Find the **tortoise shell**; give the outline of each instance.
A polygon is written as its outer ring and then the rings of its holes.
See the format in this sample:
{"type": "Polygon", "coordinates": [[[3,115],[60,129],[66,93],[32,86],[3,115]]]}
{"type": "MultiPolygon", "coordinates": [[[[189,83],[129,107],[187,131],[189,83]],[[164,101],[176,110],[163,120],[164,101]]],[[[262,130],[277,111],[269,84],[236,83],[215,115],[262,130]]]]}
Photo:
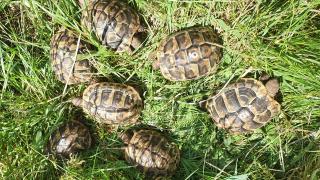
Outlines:
{"type": "Polygon", "coordinates": [[[180,152],[178,146],[175,144],[170,142],[164,135],[159,132],[155,130],[150,129],[146,129],[134,130],[130,129],[123,134],[121,138],[126,145],[125,150],[125,158],[130,164],[134,165],[148,177],[164,177],[173,175],[176,170],[180,160],[180,152]]]}
{"type": "Polygon", "coordinates": [[[98,83],[90,85],[86,88],[81,99],[76,97],[73,101],[74,105],[82,107],[86,113],[96,118],[100,123],[109,124],[131,124],[135,123],[138,119],[143,108],[143,103],[141,98],[138,92],[132,87],[127,85],[115,83],[98,83]]]}
{"type": "Polygon", "coordinates": [[[257,80],[250,78],[245,78],[237,82],[226,87],[218,94],[208,99],[205,106],[209,112],[215,123],[219,128],[225,129],[232,133],[244,133],[252,131],[263,126],[275,116],[280,112],[280,104],[269,95],[267,89],[263,83],[257,80]]]}
{"type": "Polygon", "coordinates": [[[162,75],[167,79],[173,81],[179,81],[197,79],[201,77],[205,76],[215,71],[222,57],[222,41],[217,32],[215,32],[212,28],[208,27],[193,27],[188,29],[177,32],[171,35],[162,42],[158,49],[157,57],[162,75]]]}
{"type": "Polygon", "coordinates": [[[140,23],[140,19],[138,13],[133,9],[125,3],[117,0],[97,0],[88,3],[88,6],[84,12],[83,10],[82,21],[82,25],[86,27],[89,31],[93,31],[100,41],[106,46],[117,52],[126,52],[130,53],[142,43],[138,39],[136,36],[140,30],[141,32],[143,28],[140,23]]]}
{"type": "Polygon", "coordinates": [[[80,42],[78,47],[78,36],[71,31],[64,28],[60,28],[58,32],[53,35],[50,46],[51,46],[50,55],[51,59],[51,63],[54,72],[58,80],[66,84],[74,84],[86,82],[90,81],[92,77],[92,68],[88,60],[83,60],[79,61],[77,55],[80,54],[85,53],[88,47],[84,42],[80,41],[80,42]]]}
{"type": "Polygon", "coordinates": [[[68,158],[72,154],[79,152],[79,151],[87,149],[91,147],[92,140],[90,132],[87,126],[78,121],[72,121],[63,125],[53,132],[50,137],[48,143],[46,147],[46,151],[51,154],[56,155],[59,157],[63,157],[68,158]]]}

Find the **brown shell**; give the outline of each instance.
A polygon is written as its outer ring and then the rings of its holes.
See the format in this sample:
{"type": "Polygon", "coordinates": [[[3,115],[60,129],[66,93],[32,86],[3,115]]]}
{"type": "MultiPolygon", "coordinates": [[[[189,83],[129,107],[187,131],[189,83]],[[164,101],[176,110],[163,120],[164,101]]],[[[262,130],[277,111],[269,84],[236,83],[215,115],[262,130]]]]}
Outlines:
{"type": "Polygon", "coordinates": [[[52,134],[49,139],[48,143],[46,147],[47,148],[46,150],[48,153],[63,157],[68,157],[72,154],[77,153],[78,151],[87,149],[91,147],[92,139],[91,140],[91,135],[89,129],[85,125],[78,121],[72,121],[65,124],[60,127],[54,132],[52,134]]]}
{"type": "Polygon", "coordinates": [[[125,153],[125,157],[128,162],[133,165],[137,166],[138,169],[146,174],[146,176],[155,178],[156,177],[162,177],[169,176],[173,175],[176,170],[180,160],[180,151],[177,145],[173,143],[169,142],[167,138],[159,132],[155,130],[145,129],[139,129],[141,130],[127,132],[126,136],[124,140],[126,144],[125,153]]]}
{"type": "Polygon", "coordinates": [[[93,31],[101,42],[104,45],[118,52],[131,52],[136,47],[132,47],[133,39],[134,35],[140,30],[143,29],[140,23],[140,19],[138,13],[133,9],[125,3],[117,0],[97,0],[97,1],[90,3],[87,8],[83,13],[82,18],[82,23],[89,31],[93,31]]]}
{"type": "Polygon", "coordinates": [[[206,104],[206,108],[209,112],[215,123],[219,128],[227,129],[229,132],[236,133],[249,132],[254,130],[263,126],[275,116],[280,112],[280,104],[276,101],[270,96],[268,94],[266,87],[260,81],[250,78],[243,78],[239,82],[229,85],[218,94],[208,99],[206,104]]]}
{"type": "Polygon", "coordinates": [[[52,67],[55,74],[58,80],[66,84],[74,84],[87,82],[91,80],[92,76],[92,68],[90,65],[88,60],[83,60],[79,61],[76,55],[84,53],[88,46],[84,42],[80,41],[79,45],[77,50],[78,40],[78,36],[71,31],[64,28],[62,28],[52,37],[50,46],[51,46],[50,54],[52,67]]]}
{"type": "Polygon", "coordinates": [[[97,83],[87,87],[83,93],[82,102],[81,106],[82,106],[85,112],[95,117],[99,122],[107,124],[130,124],[135,123],[138,119],[143,108],[143,103],[141,98],[138,92],[132,87],[124,84],[112,83],[97,83]]]}
{"type": "Polygon", "coordinates": [[[157,57],[160,65],[160,70],[163,76],[167,79],[173,81],[179,81],[197,79],[201,77],[205,76],[215,71],[222,57],[222,41],[218,33],[209,27],[193,27],[188,29],[177,32],[171,35],[162,42],[158,49],[157,57]]]}

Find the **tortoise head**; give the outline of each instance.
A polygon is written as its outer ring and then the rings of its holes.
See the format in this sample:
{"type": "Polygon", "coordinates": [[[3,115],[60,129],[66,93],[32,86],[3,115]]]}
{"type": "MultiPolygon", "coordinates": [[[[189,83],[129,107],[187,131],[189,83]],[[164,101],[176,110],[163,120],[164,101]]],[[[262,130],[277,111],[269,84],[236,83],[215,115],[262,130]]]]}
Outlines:
{"type": "Polygon", "coordinates": [[[271,76],[264,72],[260,75],[259,79],[265,86],[268,92],[268,95],[272,97],[275,97],[279,91],[280,88],[280,84],[278,79],[270,77],[271,76]]]}
{"type": "Polygon", "coordinates": [[[268,80],[265,85],[266,89],[267,89],[268,93],[271,97],[275,97],[278,92],[279,92],[280,86],[279,81],[275,78],[271,78],[273,79],[268,80]]]}

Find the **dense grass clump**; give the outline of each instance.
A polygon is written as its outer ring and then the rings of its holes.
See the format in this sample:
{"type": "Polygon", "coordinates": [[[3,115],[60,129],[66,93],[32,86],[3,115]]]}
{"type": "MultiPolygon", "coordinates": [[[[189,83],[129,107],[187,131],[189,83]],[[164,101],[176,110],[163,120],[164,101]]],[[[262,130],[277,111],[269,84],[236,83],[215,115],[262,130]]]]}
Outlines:
{"type": "Polygon", "coordinates": [[[106,77],[109,81],[133,84],[142,88],[145,105],[141,119],[143,123],[156,126],[160,129],[168,131],[173,140],[177,143],[182,151],[182,161],[174,179],[320,179],[320,171],[320,23],[320,1],[279,1],[275,0],[239,1],[177,1],[129,0],[129,4],[138,10],[146,22],[148,37],[144,45],[132,56],[116,54],[98,44],[96,38],[81,30],[80,22],[81,10],[77,3],[69,0],[23,0],[19,1],[4,0],[0,2],[0,135],[0,179],[55,179],[59,178],[100,179],[142,179],[143,175],[127,164],[122,157],[120,148],[122,144],[115,133],[110,133],[94,122],[92,118],[87,117],[87,122],[96,133],[97,142],[93,149],[74,157],[66,163],[60,163],[43,155],[43,148],[50,134],[61,124],[73,118],[77,110],[67,102],[71,97],[80,95],[86,85],[65,86],[55,79],[49,60],[49,44],[51,36],[62,25],[77,32],[81,38],[96,46],[96,51],[91,53],[91,60],[97,69],[99,75],[106,77]],[[197,104],[207,96],[215,92],[225,85],[249,74],[257,78],[261,72],[267,72],[281,79],[281,100],[282,110],[280,116],[275,118],[264,127],[251,134],[243,135],[231,135],[215,126],[207,113],[200,109],[197,104]],[[224,54],[221,65],[217,73],[195,81],[181,82],[169,82],[162,77],[159,71],[152,70],[152,60],[148,58],[157,47],[162,39],[173,32],[194,25],[212,25],[222,34],[224,54]]]}

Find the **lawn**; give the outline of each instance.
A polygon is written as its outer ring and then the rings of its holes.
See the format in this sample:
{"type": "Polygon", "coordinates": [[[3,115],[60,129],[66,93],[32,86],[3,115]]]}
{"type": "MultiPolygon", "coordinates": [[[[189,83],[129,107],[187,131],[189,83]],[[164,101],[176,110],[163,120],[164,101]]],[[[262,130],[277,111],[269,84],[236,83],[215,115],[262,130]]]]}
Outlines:
{"type": "Polygon", "coordinates": [[[112,82],[135,84],[143,93],[145,106],[140,119],[142,123],[152,125],[167,133],[181,150],[181,160],[179,168],[172,179],[320,179],[320,0],[294,0],[290,1],[266,0],[214,0],[210,1],[140,0],[129,0],[128,4],[136,9],[144,19],[148,36],[144,44],[133,56],[115,53],[100,45],[94,36],[82,31],[80,23],[81,11],[75,0],[1,0],[0,5],[0,150],[0,179],[143,179],[143,175],[125,161],[120,150],[123,144],[117,136],[122,127],[111,133],[104,127],[95,122],[92,117],[86,116],[86,121],[94,132],[96,140],[95,146],[63,163],[49,158],[43,154],[43,148],[52,132],[63,123],[73,119],[80,110],[69,104],[69,98],[81,95],[87,84],[66,86],[56,79],[50,64],[49,51],[50,38],[60,26],[65,26],[77,32],[81,37],[92,44],[97,48],[89,56],[97,71],[97,75],[105,77],[112,82]],[[258,78],[261,72],[266,72],[281,79],[281,113],[264,127],[250,134],[242,135],[233,135],[216,127],[207,113],[198,106],[198,102],[230,83],[246,76],[258,78]],[[217,72],[201,79],[184,82],[171,82],[163,78],[160,72],[152,69],[152,61],[149,57],[156,49],[163,38],[176,31],[193,25],[214,26],[223,38],[223,58],[217,72]]]}

